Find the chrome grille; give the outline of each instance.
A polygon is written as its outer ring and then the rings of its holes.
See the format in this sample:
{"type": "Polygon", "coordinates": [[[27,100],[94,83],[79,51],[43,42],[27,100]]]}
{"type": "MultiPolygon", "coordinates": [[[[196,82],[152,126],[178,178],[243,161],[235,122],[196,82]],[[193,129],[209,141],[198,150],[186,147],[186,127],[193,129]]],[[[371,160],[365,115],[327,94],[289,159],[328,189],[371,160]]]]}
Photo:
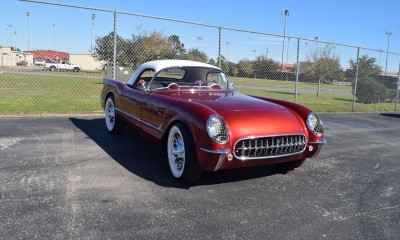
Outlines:
{"type": "Polygon", "coordinates": [[[281,136],[274,136],[264,137],[250,138],[242,139],[237,142],[234,147],[234,154],[236,158],[244,160],[251,159],[270,158],[291,155],[303,152],[306,147],[306,140],[304,135],[283,135],[281,136]]]}

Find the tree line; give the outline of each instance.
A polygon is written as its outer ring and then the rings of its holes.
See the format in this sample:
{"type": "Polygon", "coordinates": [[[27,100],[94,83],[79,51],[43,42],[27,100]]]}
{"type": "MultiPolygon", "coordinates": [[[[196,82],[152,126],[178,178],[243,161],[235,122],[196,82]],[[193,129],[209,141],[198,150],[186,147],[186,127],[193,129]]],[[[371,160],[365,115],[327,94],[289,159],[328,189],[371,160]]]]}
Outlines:
{"type": "MultiPolygon", "coordinates": [[[[393,101],[396,91],[396,78],[392,77],[381,76],[382,68],[376,64],[376,59],[365,56],[359,57],[359,70],[357,90],[354,83],[356,71],[356,60],[349,60],[350,67],[346,69],[341,68],[341,58],[333,52],[334,46],[327,44],[319,49],[315,48],[307,53],[306,61],[300,62],[300,66],[295,66],[288,70],[282,71],[282,64],[264,55],[257,56],[254,60],[246,59],[242,59],[235,63],[228,60],[221,54],[221,59],[215,59],[211,58],[204,52],[196,48],[186,49],[184,44],[177,35],[172,35],[168,36],[158,31],[143,31],[126,39],[118,35],[116,37],[116,51],[117,55],[116,62],[118,66],[127,66],[135,68],[145,62],[160,59],[177,59],[192,60],[207,63],[217,66],[221,60],[221,67],[229,76],[251,78],[285,80],[294,80],[296,76],[296,69],[299,68],[299,80],[318,84],[317,91],[317,96],[320,96],[321,84],[331,84],[337,82],[352,82],[353,92],[356,90],[356,96],[359,101],[366,103],[382,102],[389,99],[393,101]]],[[[114,54],[113,47],[114,37],[114,33],[110,32],[108,35],[96,38],[93,55],[98,60],[102,60],[112,64],[114,54]]]]}

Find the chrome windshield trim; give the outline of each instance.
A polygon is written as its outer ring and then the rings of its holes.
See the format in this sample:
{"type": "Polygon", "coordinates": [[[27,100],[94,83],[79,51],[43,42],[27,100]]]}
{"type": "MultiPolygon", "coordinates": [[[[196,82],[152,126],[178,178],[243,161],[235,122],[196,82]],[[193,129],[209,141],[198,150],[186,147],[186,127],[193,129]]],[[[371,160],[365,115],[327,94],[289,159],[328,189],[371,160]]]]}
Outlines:
{"type": "Polygon", "coordinates": [[[163,124],[162,124],[158,127],[152,124],[142,120],[130,114],[125,112],[118,108],[114,108],[118,111],[126,115],[135,120],[139,121],[139,122],[144,124],[155,129],[156,130],[157,130],[163,133],[164,132],[161,128],[163,124]]]}
{"type": "Polygon", "coordinates": [[[327,140],[323,138],[324,139],[321,139],[317,141],[313,142],[309,142],[309,144],[315,144],[322,145],[327,143],[327,140]]]}

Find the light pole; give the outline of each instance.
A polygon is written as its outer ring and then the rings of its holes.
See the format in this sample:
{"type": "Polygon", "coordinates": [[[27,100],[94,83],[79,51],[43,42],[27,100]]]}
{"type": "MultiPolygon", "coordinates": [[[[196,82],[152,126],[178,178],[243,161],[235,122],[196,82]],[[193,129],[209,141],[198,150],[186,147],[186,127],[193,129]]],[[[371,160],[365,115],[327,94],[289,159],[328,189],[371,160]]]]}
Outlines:
{"type": "Polygon", "coordinates": [[[226,61],[228,61],[229,47],[229,45],[232,43],[228,41],[226,42],[227,48],[227,52],[226,61]]]}
{"type": "Polygon", "coordinates": [[[93,32],[95,21],[95,14],[92,14],[92,21],[91,36],[91,53],[93,53],[93,32]]]}
{"type": "Polygon", "coordinates": [[[269,48],[266,48],[266,59],[268,59],[269,48]]]}
{"type": "Polygon", "coordinates": [[[28,11],[27,10],[26,15],[28,19],[28,36],[27,40],[28,38],[28,43],[27,50],[31,49],[30,48],[30,12],[28,11]]]}
{"type": "Polygon", "coordinates": [[[53,25],[53,49],[55,52],[55,30],[56,32],[55,27],[56,26],[54,22],[53,25]]]}
{"type": "Polygon", "coordinates": [[[283,64],[284,58],[285,43],[286,29],[286,24],[287,16],[289,16],[289,10],[285,10],[280,12],[282,13],[280,14],[284,15],[284,25],[283,42],[282,52],[281,63],[281,81],[282,79],[282,75],[284,68],[284,62],[283,64]]]}
{"type": "Polygon", "coordinates": [[[382,49],[379,49],[379,65],[381,68],[381,55],[383,51],[382,49]]]}
{"type": "Polygon", "coordinates": [[[13,25],[9,24],[7,25],[8,27],[7,35],[8,41],[7,39],[7,43],[11,48],[12,42],[12,31],[11,29],[13,25]]]}
{"type": "Polygon", "coordinates": [[[387,71],[388,57],[389,46],[390,40],[390,36],[394,34],[394,31],[386,31],[385,34],[388,35],[387,47],[386,56],[385,72],[385,74],[384,72],[385,76],[387,75],[387,71]]]}
{"type": "Polygon", "coordinates": [[[199,41],[203,39],[201,36],[196,36],[196,37],[198,44],[198,50],[199,48],[199,41]]]}
{"type": "Polygon", "coordinates": [[[304,55],[306,61],[307,59],[308,45],[308,42],[304,42],[305,48],[305,54],[304,55]]]}
{"type": "Polygon", "coordinates": [[[288,62],[288,56],[289,50],[290,38],[288,38],[288,42],[286,52],[286,65],[288,62]]]}
{"type": "Polygon", "coordinates": [[[17,33],[15,30],[14,34],[15,32],[15,51],[17,48],[17,33]]]}

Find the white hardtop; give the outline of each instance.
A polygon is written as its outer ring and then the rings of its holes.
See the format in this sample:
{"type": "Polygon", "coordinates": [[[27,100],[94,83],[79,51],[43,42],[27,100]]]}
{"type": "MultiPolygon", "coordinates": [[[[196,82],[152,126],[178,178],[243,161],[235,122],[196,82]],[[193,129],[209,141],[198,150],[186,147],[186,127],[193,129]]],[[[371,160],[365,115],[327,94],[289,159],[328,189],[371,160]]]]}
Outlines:
{"type": "Polygon", "coordinates": [[[157,73],[161,70],[166,68],[175,67],[203,67],[216,69],[222,71],[221,69],[212,65],[200,62],[187,60],[153,60],[155,61],[151,61],[144,63],[140,66],[138,68],[134,73],[127,83],[131,85],[132,84],[133,84],[136,79],[141,72],[145,69],[153,69],[157,73]]]}

